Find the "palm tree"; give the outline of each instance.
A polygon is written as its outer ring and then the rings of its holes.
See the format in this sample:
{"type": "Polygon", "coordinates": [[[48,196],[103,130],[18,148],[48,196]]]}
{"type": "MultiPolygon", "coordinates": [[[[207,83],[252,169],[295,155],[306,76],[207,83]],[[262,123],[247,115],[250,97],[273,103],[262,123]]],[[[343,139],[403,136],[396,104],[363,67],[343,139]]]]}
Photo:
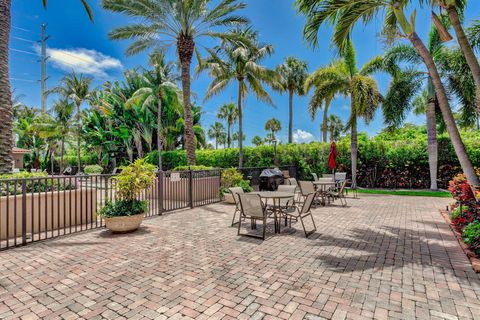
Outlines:
{"type": "Polygon", "coordinates": [[[341,134],[344,130],[344,126],[342,121],[341,118],[334,114],[331,114],[328,119],[328,129],[330,133],[330,140],[331,142],[340,140],[339,139],[341,134]]]}
{"type": "Polygon", "coordinates": [[[211,125],[210,129],[208,130],[208,134],[209,138],[214,139],[215,139],[215,149],[218,149],[219,141],[220,141],[222,136],[225,135],[225,129],[223,125],[219,122],[215,122],[215,123],[211,125]]]}
{"type": "Polygon", "coordinates": [[[362,117],[367,123],[372,120],[376,110],[382,100],[377,84],[374,78],[370,76],[372,72],[371,64],[378,59],[375,58],[363,66],[360,70],[357,68],[356,53],[351,41],[348,41],[340,52],[341,59],[335,61],[329,65],[320,68],[308,77],[305,84],[305,89],[307,93],[313,85],[317,88],[313,98],[317,101],[323,101],[338,93],[345,95],[350,97],[350,115],[347,126],[351,131],[351,158],[352,180],[354,184],[356,183],[357,163],[358,152],[357,123],[359,117],[362,117]]]}
{"type": "Polygon", "coordinates": [[[71,131],[72,126],[74,118],[74,111],[75,107],[73,103],[69,102],[67,98],[64,98],[54,103],[51,111],[53,115],[53,119],[55,120],[57,128],[60,133],[61,137],[60,149],[60,174],[63,174],[64,164],[65,144],[65,140],[71,131]]]}
{"type": "Polygon", "coordinates": [[[246,137],[243,133],[242,138],[243,139],[240,139],[240,135],[239,132],[234,132],[232,135],[232,147],[236,147],[234,145],[234,141],[238,141],[236,142],[240,143],[240,141],[245,141],[246,137]]]}
{"type": "Polygon", "coordinates": [[[248,23],[244,17],[232,15],[237,11],[246,7],[245,3],[234,0],[223,0],[211,9],[212,0],[192,0],[188,1],[180,0],[102,0],[103,8],[111,11],[142,19],[142,23],[136,23],[114,29],[109,35],[111,39],[120,40],[133,39],[134,41],[126,51],[127,55],[137,54],[147,49],[160,47],[165,48],[174,45],[181,65],[181,75],[183,95],[185,124],[185,140],[188,164],[195,165],[195,141],[191,109],[191,74],[191,64],[196,45],[200,38],[205,37],[225,39],[230,37],[227,32],[222,32],[222,27],[229,27],[248,23]]]}
{"type": "MultiPolygon", "coordinates": [[[[273,106],[273,102],[270,96],[264,88],[264,84],[274,86],[278,85],[278,74],[274,71],[260,65],[261,61],[273,53],[273,46],[258,42],[258,33],[249,28],[240,30],[238,29],[233,32],[236,39],[241,39],[241,41],[224,41],[222,45],[214,50],[210,50],[210,56],[201,62],[197,70],[198,73],[207,70],[213,79],[208,89],[205,99],[208,99],[221,92],[232,82],[236,81],[238,85],[238,109],[239,137],[243,137],[243,99],[251,92],[259,99],[273,106]]],[[[243,139],[238,140],[239,148],[239,168],[243,167],[243,139]]]]}
{"type": "Polygon", "coordinates": [[[307,63],[298,59],[294,57],[288,57],[283,64],[279,65],[276,70],[280,74],[281,78],[281,83],[280,90],[283,92],[288,92],[289,98],[289,118],[288,139],[288,143],[293,143],[293,98],[294,94],[303,95],[304,93],[304,83],[306,79],[307,75],[307,63]]]}
{"type": "MultiPolygon", "coordinates": [[[[4,173],[12,171],[12,155],[11,153],[13,144],[12,133],[12,101],[10,81],[9,70],[9,47],[11,27],[11,0],[0,0],[0,57],[2,57],[0,60],[0,135],[2,138],[0,144],[0,172],[4,173]]],[[[86,0],[80,0],[89,16],[90,20],[93,20],[93,14],[86,0]]],[[[47,4],[47,0],[42,0],[45,8],[47,4]]]]}
{"type": "Polygon", "coordinates": [[[446,127],[460,163],[463,170],[469,182],[474,185],[478,185],[479,181],[466,150],[455,121],[441,77],[433,59],[425,45],[419,37],[415,30],[415,22],[416,12],[415,9],[408,20],[405,12],[409,1],[389,0],[382,1],[362,0],[344,0],[340,2],[331,0],[296,0],[296,5],[300,12],[307,16],[307,21],[304,31],[304,37],[314,45],[318,45],[318,34],[320,26],[325,23],[331,23],[335,25],[333,38],[333,42],[340,47],[345,46],[355,25],[358,21],[369,22],[380,14],[385,14],[383,34],[387,36],[389,40],[393,40],[400,35],[410,41],[426,66],[434,87],[439,106],[442,112],[446,127]]]}
{"type": "MultiPolygon", "coordinates": [[[[441,10],[445,10],[447,14],[452,27],[456,35],[457,40],[464,57],[473,77],[476,87],[476,95],[478,112],[480,112],[480,65],[476,57],[471,44],[463,27],[460,16],[463,14],[467,1],[465,0],[420,0],[420,2],[428,2],[429,4],[438,6],[441,10]]],[[[437,28],[439,24],[437,21],[437,28]]]]}
{"type": "Polygon", "coordinates": [[[218,118],[221,119],[226,120],[227,126],[227,145],[229,149],[231,146],[232,139],[231,134],[232,127],[236,122],[238,119],[238,110],[234,103],[229,103],[224,105],[220,108],[220,109],[217,115],[218,118]]]}
{"type": "Polygon", "coordinates": [[[276,132],[280,131],[281,129],[281,124],[279,120],[274,118],[267,120],[265,124],[265,130],[270,131],[274,140],[276,140],[276,132]]]}
{"type": "Polygon", "coordinates": [[[76,109],[77,139],[77,164],[78,168],[77,173],[81,173],[81,146],[82,124],[82,119],[81,106],[83,102],[87,100],[90,96],[90,86],[93,79],[89,77],[84,77],[82,74],[78,76],[74,73],[72,73],[61,80],[61,85],[50,90],[49,89],[49,93],[57,93],[64,97],[66,97],[75,104],[76,109]]]}
{"type": "Polygon", "coordinates": [[[176,110],[180,105],[181,95],[179,89],[174,82],[175,78],[172,71],[174,67],[172,63],[165,63],[164,54],[160,51],[154,51],[149,57],[149,63],[154,69],[143,74],[142,78],[144,85],[143,87],[137,90],[129,100],[130,103],[141,103],[145,108],[154,109],[157,115],[157,138],[158,160],[158,166],[159,170],[162,170],[162,158],[161,153],[163,149],[162,141],[163,139],[162,117],[164,113],[162,110],[162,105],[163,101],[169,101],[176,110]]]}
{"type": "Polygon", "coordinates": [[[264,143],[263,139],[262,138],[258,136],[254,136],[254,138],[252,140],[252,144],[253,144],[258,147],[259,146],[263,145],[264,143]]]}

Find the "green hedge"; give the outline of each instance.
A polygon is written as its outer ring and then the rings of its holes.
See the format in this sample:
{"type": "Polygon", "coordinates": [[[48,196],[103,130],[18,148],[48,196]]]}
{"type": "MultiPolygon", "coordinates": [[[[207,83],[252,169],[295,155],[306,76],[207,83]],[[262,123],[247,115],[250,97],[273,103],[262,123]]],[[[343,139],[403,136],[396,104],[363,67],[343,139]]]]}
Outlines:
{"type": "MultiPolygon", "coordinates": [[[[429,176],[427,146],[427,139],[425,129],[411,126],[396,132],[386,132],[371,138],[364,134],[359,134],[358,182],[360,186],[382,188],[429,188],[429,176]]],[[[314,142],[307,144],[291,144],[278,146],[278,159],[281,165],[295,165],[298,170],[299,178],[310,180],[312,171],[319,174],[329,172],[327,162],[330,144],[314,142]]],[[[439,187],[446,188],[450,179],[461,170],[453,148],[447,135],[443,134],[438,136],[439,146],[439,187]]],[[[238,166],[238,149],[225,149],[221,150],[197,150],[197,165],[225,168],[238,166]]],[[[244,148],[245,160],[244,167],[260,167],[273,165],[273,146],[261,146],[259,147],[248,147],[244,148]]],[[[480,132],[462,132],[467,151],[475,166],[480,167],[480,132]]],[[[339,169],[349,172],[350,164],[350,142],[348,137],[337,142],[338,156],[337,162],[339,169]]],[[[169,170],[173,168],[187,164],[185,151],[171,151],[163,153],[164,170],[169,170]]],[[[156,164],[156,151],[149,158],[156,164]]]]}

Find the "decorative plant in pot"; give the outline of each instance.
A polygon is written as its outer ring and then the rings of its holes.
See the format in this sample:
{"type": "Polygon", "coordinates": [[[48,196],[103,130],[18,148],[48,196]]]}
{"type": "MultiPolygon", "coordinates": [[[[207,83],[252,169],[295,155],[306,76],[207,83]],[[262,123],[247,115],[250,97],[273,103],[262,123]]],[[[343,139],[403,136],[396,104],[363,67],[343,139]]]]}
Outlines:
{"type": "Polygon", "coordinates": [[[235,187],[241,187],[245,192],[249,192],[253,191],[249,181],[243,179],[243,175],[235,168],[225,169],[222,173],[222,178],[220,192],[221,195],[224,200],[229,203],[234,203],[233,197],[228,188],[235,187]]]}
{"type": "Polygon", "coordinates": [[[145,159],[139,159],[134,162],[122,168],[121,173],[114,178],[117,182],[117,190],[115,202],[109,202],[100,210],[99,214],[105,218],[106,228],[115,233],[122,233],[134,231],[139,228],[143,220],[145,212],[148,206],[146,200],[138,200],[137,198],[141,192],[151,186],[155,178],[155,166],[146,163],[145,159]]]}

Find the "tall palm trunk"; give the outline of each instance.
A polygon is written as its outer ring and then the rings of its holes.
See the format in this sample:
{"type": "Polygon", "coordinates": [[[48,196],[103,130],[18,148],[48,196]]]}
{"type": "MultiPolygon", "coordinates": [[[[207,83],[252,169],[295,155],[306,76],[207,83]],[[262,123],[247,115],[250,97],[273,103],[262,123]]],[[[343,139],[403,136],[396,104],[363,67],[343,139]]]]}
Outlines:
{"type": "Polygon", "coordinates": [[[158,159],[158,167],[159,171],[162,171],[162,154],[161,156],[162,148],[162,139],[161,135],[162,131],[162,125],[161,120],[162,116],[162,99],[160,94],[158,98],[157,111],[157,139],[158,159]]]}
{"type": "Polygon", "coordinates": [[[427,127],[428,145],[429,171],[430,170],[430,190],[438,190],[437,183],[438,159],[438,146],[436,134],[436,116],[435,112],[436,102],[435,98],[432,99],[430,97],[427,105],[426,118],[427,127]]]}
{"type": "Polygon", "coordinates": [[[177,48],[181,65],[181,75],[183,96],[185,125],[184,131],[186,152],[187,154],[187,161],[188,165],[195,165],[196,158],[195,155],[195,141],[193,127],[193,120],[190,106],[191,84],[191,62],[195,46],[194,40],[190,37],[181,35],[177,40],[177,48]]]}
{"type": "Polygon", "coordinates": [[[231,123],[229,119],[227,122],[227,140],[228,148],[232,147],[231,146],[231,123]]]}
{"type": "Polygon", "coordinates": [[[239,148],[239,168],[243,168],[243,114],[242,107],[243,85],[243,78],[238,78],[238,110],[239,132],[238,144],[239,148]]]}
{"type": "Polygon", "coordinates": [[[77,103],[76,108],[77,108],[77,112],[76,116],[77,120],[77,174],[80,173],[81,173],[81,157],[80,153],[81,145],[81,131],[82,127],[81,124],[80,107],[80,103],[77,103]]]}
{"type": "Polygon", "coordinates": [[[61,153],[60,158],[61,156],[60,163],[60,175],[63,175],[64,167],[64,162],[65,144],[65,137],[66,133],[64,132],[62,133],[61,144],[61,153]]]}
{"type": "Polygon", "coordinates": [[[453,116],[446,93],[436,66],[428,50],[418,36],[416,32],[412,32],[408,37],[426,65],[428,71],[435,89],[436,96],[451,140],[462,168],[470,184],[479,185],[479,180],[475,172],[473,165],[468,156],[463,142],[453,116]]]}
{"type": "Polygon", "coordinates": [[[328,113],[330,104],[332,99],[331,98],[327,98],[325,101],[325,104],[323,116],[322,130],[323,138],[323,142],[327,142],[328,138],[327,136],[328,130],[328,113]]]}
{"type": "Polygon", "coordinates": [[[292,89],[289,89],[289,125],[288,138],[288,142],[291,143],[293,142],[293,95],[294,93],[292,89]]]}
{"type": "Polygon", "coordinates": [[[357,120],[355,115],[352,114],[351,119],[351,159],[352,183],[352,187],[356,187],[357,181],[356,182],[357,170],[358,146],[357,120]]]}
{"type": "Polygon", "coordinates": [[[448,16],[455,32],[457,40],[471,71],[476,85],[477,99],[477,108],[480,113],[480,65],[466,36],[456,9],[453,5],[447,7],[448,16]]]}
{"type": "Polygon", "coordinates": [[[9,55],[9,41],[11,26],[11,0],[0,0],[0,138],[0,173],[6,173],[12,171],[12,148],[13,144],[12,135],[12,107],[8,59],[9,55]]]}

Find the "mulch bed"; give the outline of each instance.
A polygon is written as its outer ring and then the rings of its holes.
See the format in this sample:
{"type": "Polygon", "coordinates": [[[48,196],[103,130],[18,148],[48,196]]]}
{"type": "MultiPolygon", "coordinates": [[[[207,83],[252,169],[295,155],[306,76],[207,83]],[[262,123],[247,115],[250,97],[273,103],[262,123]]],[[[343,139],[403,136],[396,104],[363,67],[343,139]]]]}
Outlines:
{"type": "Polygon", "coordinates": [[[468,245],[464,243],[462,237],[462,233],[453,225],[449,216],[448,211],[442,210],[440,210],[440,212],[454,234],[460,246],[469,259],[471,263],[473,269],[476,273],[480,273],[480,257],[477,256],[474,252],[470,250],[468,245]]]}

